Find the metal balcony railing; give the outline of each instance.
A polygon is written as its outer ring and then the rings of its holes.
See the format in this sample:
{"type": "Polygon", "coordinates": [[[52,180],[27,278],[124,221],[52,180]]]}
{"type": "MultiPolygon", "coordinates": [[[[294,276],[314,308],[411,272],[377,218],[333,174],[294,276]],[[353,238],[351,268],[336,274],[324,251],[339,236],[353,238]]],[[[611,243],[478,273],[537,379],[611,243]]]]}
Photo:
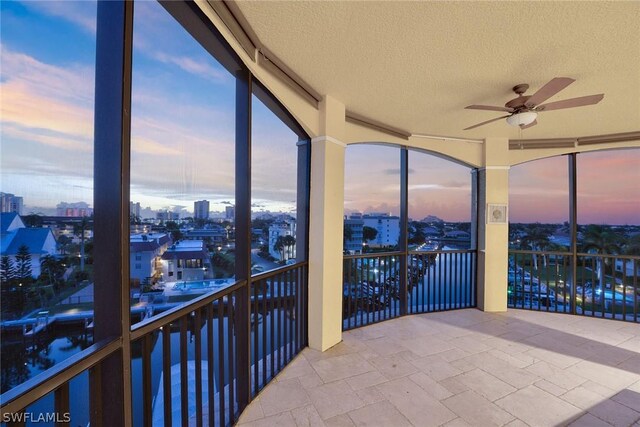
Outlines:
{"type": "Polygon", "coordinates": [[[634,322],[638,322],[640,307],[640,257],[635,256],[608,255],[585,253],[550,252],[511,250],[509,254],[509,268],[507,290],[509,307],[532,310],[566,313],[634,322]]]}
{"type": "MultiPolygon", "coordinates": [[[[128,407],[132,413],[133,425],[197,425],[212,425],[225,426],[235,424],[240,414],[239,396],[246,391],[252,398],[307,345],[307,262],[302,262],[254,276],[248,281],[240,281],[221,290],[203,295],[184,305],[176,307],[134,325],[129,336],[131,343],[131,354],[123,356],[128,364],[132,390],[128,407]],[[240,310],[243,295],[249,297],[249,312],[245,317],[240,310]],[[241,354],[243,340],[248,343],[249,354],[241,354]],[[248,360],[250,373],[242,362],[248,360]]],[[[28,420],[29,407],[42,398],[53,395],[54,407],[52,411],[62,423],[73,402],[69,399],[88,399],[93,420],[102,412],[103,402],[110,397],[101,394],[101,383],[110,379],[103,376],[103,365],[119,360],[110,358],[123,350],[122,339],[101,341],[59,363],[45,372],[13,388],[0,396],[2,414],[11,418],[8,425],[24,426],[28,420]],[[87,372],[89,377],[88,393],[83,396],[70,396],[70,383],[87,372]]]]}
{"type": "Polygon", "coordinates": [[[343,275],[343,331],[408,314],[431,312],[473,307],[477,305],[476,272],[477,256],[475,250],[438,251],[420,252],[416,251],[379,253],[345,256],[343,275]]]}

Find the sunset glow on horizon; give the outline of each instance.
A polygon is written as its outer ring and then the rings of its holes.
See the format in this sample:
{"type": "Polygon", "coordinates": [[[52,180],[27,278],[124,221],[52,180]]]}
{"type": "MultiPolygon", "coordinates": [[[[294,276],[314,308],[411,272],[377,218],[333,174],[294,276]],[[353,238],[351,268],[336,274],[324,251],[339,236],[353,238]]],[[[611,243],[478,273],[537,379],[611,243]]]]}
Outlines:
{"type": "MultiPolygon", "coordinates": [[[[35,2],[2,1],[2,41],[0,45],[2,98],[0,102],[2,151],[1,191],[24,197],[25,213],[54,208],[58,203],[83,201],[93,205],[93,136],[96,2],[85,1],[35,2]]],[[[192,210],[194,200],[211,200],[211,211],[221,211],[234,200],[235,83],[232,76],[156,2],[137,2],[135,8],[131,143],[131,200],[153,209],[192,210]]],[[[578,223],[640,224],[640,148],[578,154],[578,223]]],[[[256,209],[289,212],[295,209],[297,137],[254,97],[253,120],[254,159],[253,200],[256,209]]],[[[471,169],[422,152],[411,152],[409,160],[409,217],[417,221],[431,214],[453,223],[471,220],[471,169]]],[[[344,212],[386,212],[399,215],[400,193],[400,149],[387,146],[356,145],[346,148],[344,212]]],[[[509,219],[513,222],[561,223],[569,220],[567,158],[562,156],[511,167],[509,219]]]]}

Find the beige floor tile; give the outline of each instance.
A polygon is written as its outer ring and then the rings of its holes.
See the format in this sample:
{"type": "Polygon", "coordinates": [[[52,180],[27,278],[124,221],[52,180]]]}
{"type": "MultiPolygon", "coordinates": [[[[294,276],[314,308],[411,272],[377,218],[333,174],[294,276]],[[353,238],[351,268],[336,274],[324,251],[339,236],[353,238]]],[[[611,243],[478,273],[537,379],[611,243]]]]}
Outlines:
{"type": "Polygon", "coordinates": [[[519,389],[525,387],[534,383],[540,379],[540,377],[525,370],[516,368],[508,364],[505,364],[501,366],[489,367],[485,370],[497,378],[514,387],[519,389]]]}
{"type": "Polygon", "coordinates": [[[475,336],[473,335],[471,336],[465,336],[454,339],[448,342],[448,343],[453,345],[462,350],[472,354],[478,353],[485,352],[491,349],[490,345],[485,344],[475,336]]]}
{"type": "Polygon", "coordinates": [[[378,371],[372,371],[348,378],[345,380],[353,390],[358,390],[373,386],[388,381],[388,379],[378,371]]]}
{"type": "Polygon", "coordinates": [[[292,378],[296,378],[309,375],[316,373],[315,372],[311,365],[305,357],[301,355],[299,355],[287,365],[286,368],[277,375],[278,380],[283,380],[292,378]]]}
{"type": "Polygon", "coordinates": [[[640,393],[632,390],[626,389],[620,392],[611,398],[611,399],[628,407],[640,413],[640,393]]]}
{"type": "Polygon", "coordinates": [[[441,339],[431,336],[427,336],[425,337],[420,337],[401,341],[403,347],[407,349],[421,357],[427,356],[444,352],[445,351],[455,349],[455,346],[441,339]]]}
{"type": "Polygon", "coordinates": [[[356,426],[391,426],[395,427],[412,426],[412,425],[390,402],[386,401],[375,403],[350,412],[349,416],[356,426]]]}
{"type": "Polygon", "coordinates": [[[636,374],[640,374],[640,354],[636,354],[617,365],[617,368],[636,374]]]}
{"type": "Polygon", "coordinates": [[[528,424],[517,418],[506,424],[505,425],[504,427],[529,427],[528,424]]]}
{"type": "Polygon", "coordinates": [[[463,426],[499,424],[504,413],[512,417],[503,421],[512,427],[527,425],[535,427],[568,425],[605,426],[611,424],[640,426],[640,395],[640,327],[615,322],[559,314],[512,310],[506,313],[488,314],[474,309],[409,316],[345,332],[341,343],[322,353],[307,348],[275,378],[245,411],[239,421],[243,426],[304,425],[353,426],[356,420],[360,425],[388,426],[398,424],[463,426]],[[451,404],[458,404],[458,412],[466,411],[463,418],[451,404]]]}
{"type": "Polygon", "coordinates": [[[595,382],[614,389],[620,389],[625,388],[640,379],[640,375],[630,373],[627,371],[589,361],[580,361],[580,362],[570,367],[567,371],[591,380],[595,382]]]}
{"type": "Polygon", "coordinates": [[[536,359],[530,356],[526,355],[522,355],[516,356],[506,353],[501,350],[497,349],[492,349],[487,352],[492,356],[506,362],[511,366],[515,368],[522,369],[536,362],[536,359]]]}
{"type": "Polygon", "coordinates": [[[568,356],[557,350],[549,350],[545,348],[533,348],[525,353],[530,356],[540,360],[545,361],[561,369],[565,369],[581,361],[581,359],[572,356],[568,356]]]}
{"type": "Polygon", "coordinates": [[[581,386],[579,386],[571,390],[560,396],[560,398],[582,409],[587,410],[603,401],[603,397],[596,393],[585,388],[581,386]]]}
{"type": "Polygon", "coordinates": [[[510,413],[516,415],[520,419],[531,426],[541,427],[562,425],[571,422],[584,412],[582,410],[534,386],[529,386],[496,401],[495,404],[510,413]]]}
{"type": "Polygon", "coordinates": [[[572,389],[586,382],[587,379],[579,375],[564,370],[544,361],[539,361],[525,368],[525,370],[541,377],[554,384],[567,390],[572,389]]]}
{"type": "Polygon", "coordinates": [[[534,385],[543,390],[555,396],[559,396],[566,393],[569,390],[567,390],[552,383],[546,380],[541,380],[536,382],[535,381],[534,385]]]}
{"type": "Polygon", "coordinates": [[[355,425],[351,418],[346,414],[336,416],[324,421],[326,427],[351,427],[355,425]]]}
{"type": "Polygon", "coordinates": [[[457,415],[464,419],[469,425],[484,426],[501,426],[509,422],[516,417],[506,412],[491,402],[480,395],[470,390],[447,399],[441,402],[457,415]]]}
{"type": "Polygon", "coordinates": [[[297,378],[293,378],[269,384],[260,394],[260,404],[265,416],[269,416],[294,409],[311,403],[309,397],[297,378]]]}
{"type": "Polygon", "coordinates": [[[298,379],[304,388],[307,389],[313,388],[323,384],[323,382],[319,375],[313,369],[313,372],[307,375],[302,376],[298,377],[298,379]]]}
{"type": "Polygon", "coordinates": [[[356,395],[362,400],[365,405],[367,405],[381,401],[386,399],[384,395],[380,392],[376,386],[373,386],[366,388],[355,391],[356,395]]]}
{"type": "Polygon", "coordinates": [[[470,388],[459,380],[459,376],[447,378],[438,382],[441,385],[447,389],[451,393],[454,395],[461,393],[470,389],[470,388]]]}
{"type": "Polygon", "coordinates": [[[407,350],[400,341],[387,337],[382,337],[374,339],[365,341],[366,346],[372,351],[372,353],[378,356],[386,356],[397,353],[407,350]]]}
{"type": "Polygon", "coordinates": [[[624,405],[612,400],[605,400],[589,409],[588,412],[616,427],[627,427],[640,420],[640,413],[635,411],[624,405]]]}
{"type": "Polygon", "coordinates": [[[384,376],[389,379],[393,379],[413,374],[419,370],[414,366],[413,362],[409,362],[399,355],[390,355],[390,356],[374,358],[368,361],[384,376]]]}
{"type": "Polygon", "coordinates": [[[448,389],[441,385],[429,376],[422,372],[413,374],[408,377],[417,384],[430,395],[436,399],[441,400],[453,396],[453,394],[448,389]]]}
{"type": "Polygon", "coordinates": [[[334,382],[328,383],[312,389],[308,390],[309,397],[322,419],[328,419],[348,412],[361,407],[365,405],[364,401],[356,394],[344,380],[339,380],[334,382]]]}
{"type": "Polygon", "coordinates": [[[457,361],[452,362],[440,361],[435,361],[429,358],[423,358],[411,362],[416,368],[425,373],[437,381],[438,381],[461,374],[463,371],[453,366],[457,361]]]}
{"type": "Polygon", "coordinates": [[[326,383],[358,375],[367,372],[373,371],[374,367],[358,354],[347,354],[334,357],[317,360],[311,363],[316,372],[321,378],[326,383]]]}
{"type": "Polygon", "coordinates": [[[279,414],[253,421],[242,424],[243,427],[271,427],[275,426],[282,427],[297,427],[296,423],[293,417],[290,412],[286,412],[279,414]]]}
{"type": "Polygon", "coordinates": [[[595,382],[590,380],[585,381],[581,386],[607,399],[612,397],[616,394],[618,390],[615,390],[611,388],[595,382]]]}
{"type": "Polygon", "coordinates": [[[490,401],[494,401],[515,392],[517,389],[513,387],[492,375],[480,369],[475,369],[475,370],[468,372],[456,377],[459,381],[474,391],[486,398],[490,401]]]}
{"type": "Polygon", "coordinates": [[[438,353],[437,354],[441,359],[448,362],[452,362],[467,357],[471,355],[471,353],[465,351],[459,348],[453,348],[453,349],[438,353]]]}
{"type": "Polygon", "coordinates": [[[325,424],[316,409],[313,405],[308,405],[303,407],[292,410],[291,414],[295,422],[298,427],[324,427],[325,424]]]}
{"type": "Polygon", "coordinates": [[[401,378],[376,386],[389,401],[411,422],[417,426],[438,426],[457,417],[436,399],[432,397],[424,390],[408,378],[401,378]]]}
{"type": "Polygon", "coordinates": [[[258,397],[251,402],[245,409],[242,413],[238,421],[238,424],[246,423],[264,418],[264,413],[260,404],[260,398],[258,397]]]}
{"type": "Polygon", "coordinates": [[[611,427],[611,424],[607,423],[604,421],[592,415],[592,414],[587,413],[582,416],[570,424],[568,425],[571,427],[611,427]]]}
{"type": "Polygon", "coordinates": [[[468,427],[472,425],[468,423],[462,418],[457,418],[444,424],[443,425],[442,427],[468,427]]]}

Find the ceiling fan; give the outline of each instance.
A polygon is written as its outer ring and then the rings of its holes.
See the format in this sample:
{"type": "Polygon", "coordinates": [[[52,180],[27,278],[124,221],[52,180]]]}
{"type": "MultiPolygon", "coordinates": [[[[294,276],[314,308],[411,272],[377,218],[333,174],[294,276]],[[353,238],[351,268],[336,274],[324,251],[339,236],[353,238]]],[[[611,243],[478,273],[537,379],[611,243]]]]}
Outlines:
{"type": "Polygon", "coordinates": [[[604,94],[591,95],[582,97],[574,98],[543,104],[541,104],[568,86],[576,80],[565,77],[555,77],[532,95],[523,95],[529,88],[529,84],[518,84],[511,89],[519,96],[506,103],[504,107],[480,105],[471,105],[464,108],[469,109],[496,111],[506,112],[510,114],[473,125],[463,130],[470,130],[505,118],[508,124],[514,126],[519,126],[522,130],[537,125],[537,115],[539,112],[571,108],[596,104],[603,99],[604,94]]]}

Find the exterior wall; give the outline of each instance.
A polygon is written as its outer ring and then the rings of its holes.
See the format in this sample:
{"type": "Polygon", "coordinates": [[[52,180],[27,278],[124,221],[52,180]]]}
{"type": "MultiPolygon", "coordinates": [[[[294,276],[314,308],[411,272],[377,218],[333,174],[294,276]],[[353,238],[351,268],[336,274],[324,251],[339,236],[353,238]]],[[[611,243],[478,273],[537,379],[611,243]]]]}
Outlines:
{"type": "Polygon", "coordinates": [[[360,216],[354,218],[353,216],[344,221],[345,228],[350,229],[351,233],[351,239],[345,239],[345,251],[351,254],[356,254],[362,252],[363,240],[363,230],[364,222],[360,216]]]}
{"type": "Polygon", "coordinates": [[[394,246],[398,244],[400,233],[400,220],[398,216],[378,215],[372,216],[364,215],[363,218],[364,226],[373,228],[377,230],[376,239],[367,243],[371,246],[383,247],[384,246],[394,246]]]}
{"type": "Polygon", "coordinates": [[[156,252],[146,251],[141,252],[130,253],[130,278],[142,282],[149,277],[153,277],[155,272],[154,263],[156,256],[156,252]]]}

